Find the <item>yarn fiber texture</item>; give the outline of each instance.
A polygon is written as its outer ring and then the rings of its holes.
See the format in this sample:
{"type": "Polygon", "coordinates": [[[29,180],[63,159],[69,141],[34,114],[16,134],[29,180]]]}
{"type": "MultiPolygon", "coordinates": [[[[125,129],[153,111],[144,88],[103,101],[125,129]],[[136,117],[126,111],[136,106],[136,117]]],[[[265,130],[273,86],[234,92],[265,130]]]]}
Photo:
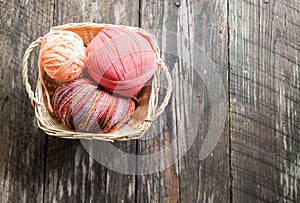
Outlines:
{"type": "Polygon", "coordinates": [[[145,84],[154,74],[158,67],[155,53],[146,38],[137,32],[125,27],[108,27],[101,30],[93,39],[87,47],[87,59],[86,64],[88,72],[92,78],[108,91],[127,97],[131,97],[137,94],[145,84]]]}
{"type": "Polygon", "coordinates": [[[81,78],[64,84],[55,91],[53,98],[53,108],[57,116],[62,122],[63,124],[71,129],[75,129],[82,132],[105,133],[115,130],[125,123],[130,117],[135,109],[135,104],[130,98],[118,97],[100,89],[89,80],[85,78],[81,78]]]}
{"type": "Polygon", "coordinates": [[[44,38],[41,44],[41,48],[40,52],[39,61],[40,65],[50,77],[60,82],[65,82],[73,80],[79,77],[83,70],[85,66],[86,56],[86,49],[83,44],[83,40],[76,33],[69,31],[64,31],[53,31],[47,34],[44,38]]]}

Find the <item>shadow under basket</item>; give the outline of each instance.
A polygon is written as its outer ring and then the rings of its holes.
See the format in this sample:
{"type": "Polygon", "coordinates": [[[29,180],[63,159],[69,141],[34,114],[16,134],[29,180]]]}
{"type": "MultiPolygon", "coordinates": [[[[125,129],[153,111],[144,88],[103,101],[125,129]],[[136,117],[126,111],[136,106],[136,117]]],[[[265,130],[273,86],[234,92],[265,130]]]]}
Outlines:
{"type": "Polygon", "coordinates": [[[151,85],[150,92],[148,111],[146,116],[140,124],[134,124],[132,118],[118,129],[108,133],[90,133],[80,132],[68,128],[59,121],[53,113],[48,109],[49,99],[44,95],[49,95],[44,85],[48,81],[44,81],[44,72],[38,63],[39,72],[39,76],[38,78],[35,92],[33,92],[28,80],[28,59],[32,51],[41,44],[43,37],[38,38],[37,40],[30,44],[23,57],[23,71],[22,69],[23,82],[32,104],[35,110],[35,114],[39,128],[49,135],[62,138],[77,139],[94,139],[110,141],[119,140],[126,140],[137,139],[143,136],[143,135],[148,129],[153,121],[155,121],[164,110],[169,101],[172,90],[172,82],[170,74],[164,63],[159,56],[159,49],[153,36],[140,28],[125,26],[106,24],[84,23],[72,23],[53,27],[52,27],[50,31],[63,30],[71,31],[77,33],[83,40],[85,46],[87,46],[94,37],[105,27],[125,27],[137,32],[147,39],[157,56],[159,67],[154,76],[151,85]],[[167,82],[164,86],[164,95],[159,94],[160,90],[160,84],[162,80],[167,82]]]}

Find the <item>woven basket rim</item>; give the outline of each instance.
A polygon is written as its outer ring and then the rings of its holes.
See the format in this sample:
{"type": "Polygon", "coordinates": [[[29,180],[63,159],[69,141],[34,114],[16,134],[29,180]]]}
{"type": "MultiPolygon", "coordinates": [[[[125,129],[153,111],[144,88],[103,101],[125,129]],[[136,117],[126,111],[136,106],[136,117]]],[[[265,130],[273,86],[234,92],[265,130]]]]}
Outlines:
{"type": "Polygon", "coordinates": [[[157,44],[154,44],[156,41],[154,36],[141,28],[122,25],[89,23],[69,23],[62,25],[52,27],[49,32],[60,30],[68,30],[79,33],[90,34],[86,31],[93,31],[98,29],[102,29],[106,27],[126,27],[142,34],[148,41],[151,45],[156,55],[159,67],[155,74],[152,83],[152,89],[149,103],[148,114],[144,122],[139,125],[135,125],[130,121],[125,124],[118,130],[107,133],[93,133],[77,132],[76,130],[72,130],[68,128],[61,123],[57,123],[50,114],[48,109],[49,103],[49,97],[45,102],[44,93],[48,91],[44,87],[43,78],[43,71],[38,62],[39,75],[35,91],[33,93],[28,77],[28,60],[31,52],[40,45],[44,37],[40,37],[29,45],[23,57],[22,74],[23,83],[32,105],[35,110],[35,114],[39,128],[49,135],[62,138],[77,139],[93,139],[109,141],[122,140],[128,140],[137,139],[143,136],[153,121],[155,121],[164,110],[168,103],[172,92],[172,80],[167,67],[159,55],[159,49],[157,44]],[[162,102],[158,105],[160,72],[163,72],[166,78],[167,84],[166,91],[162,102]]]}

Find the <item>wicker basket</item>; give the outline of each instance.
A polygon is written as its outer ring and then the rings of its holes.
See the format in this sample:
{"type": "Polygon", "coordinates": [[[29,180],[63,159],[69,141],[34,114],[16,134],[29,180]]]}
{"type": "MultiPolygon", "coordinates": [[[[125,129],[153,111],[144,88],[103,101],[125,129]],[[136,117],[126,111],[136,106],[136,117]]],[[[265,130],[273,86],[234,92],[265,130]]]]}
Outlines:
{"type": "MultiPolygon", "coordinates": [[[[49,135],[63,138],[76,139],[80,139],[84,138],[89,139],[94,139],[110,141],[119,140],[128,140],[140,138],[148,129],[153,121],[157,119],[159,115],[163,112],[169,100],[172,89],[172,80],[167,68],[159,56],[159,50],[152,35],[151,35],[140,28],[123,26],[133,30],[144,36],[150,43],[157,56],[159,67],[158,71],[156,72],[152,81],[152,88],[149,102],[148,113],[143,123],[139,125],[135,125],[130,121],[126,123],[117,130],[110,133],[98,133],[100,134],[78,132],[75,130],[71,130],[58,121],[54,115],[48,109],[49,98],[45,97],[48,93],[46,88],[44,88],[44,72],[38,64],[39,74],[35,92],[33,92],[29,83],[27,71],[28,71],[28,59],[31,53],[42,41],[43,37],[38,38],[37,40],[30,44],[23,57],[23,71],[22,69],[23,82],[32,104],[35,110],[38,126],[49,135]],[[161,71],[163,72],[166,78],[167,84],[165,95],[159,107],[158,105],[159,97],[159,85],[160,81],[159,79],[161,71]]],[[[54,30],[66,30],[75,32],[82,38],[85,45],[88,45],[91,40],[98,34],[101,29],[111,26],[118,26],[120,25],[85,23],[72,23],[51,28],[50,32],[54,30]]]]}

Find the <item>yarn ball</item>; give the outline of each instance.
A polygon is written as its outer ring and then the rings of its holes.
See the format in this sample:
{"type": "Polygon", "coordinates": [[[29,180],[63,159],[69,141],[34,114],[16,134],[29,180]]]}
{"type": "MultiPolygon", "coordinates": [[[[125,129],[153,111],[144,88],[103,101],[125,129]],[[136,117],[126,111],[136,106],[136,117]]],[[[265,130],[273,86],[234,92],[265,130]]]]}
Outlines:
{"type": "Polygon", "coordinates": [[[52,31],[45,36],[42,41],[39,59],[39,62],[41,66],[50,77],[60,82],[66,82],[78,78],[82,72],[85,66],[86,56],[86,49],[80,36],[73,32],[60,30],[58,31],[52,31]]]}
{"type": "Polygon", "coordinates": [[[71,129],[75,129],[82,132],[105,133],[117,129],[129,119],[135,109],[135,103],[130,98],[118,97],[114,96],[110,93],[101,90],[89,80],[85,78],[81,78],[64,84],[59,88],[58,88],[54,94],[52,103],[54,111],[63,124],[71,129]]]}
{"type": "Polygon", "coordinates": [[[125,27],[108,27],[101,30],[93,39],[87,47],[87,60],[86,62],[87,70],[91,77],[108,91],[124,96],[130,97],[136,95],[144,85],[154,74],[158,67],[157,62],[156,55],[147,39],[137,32],[125,27]]]}

